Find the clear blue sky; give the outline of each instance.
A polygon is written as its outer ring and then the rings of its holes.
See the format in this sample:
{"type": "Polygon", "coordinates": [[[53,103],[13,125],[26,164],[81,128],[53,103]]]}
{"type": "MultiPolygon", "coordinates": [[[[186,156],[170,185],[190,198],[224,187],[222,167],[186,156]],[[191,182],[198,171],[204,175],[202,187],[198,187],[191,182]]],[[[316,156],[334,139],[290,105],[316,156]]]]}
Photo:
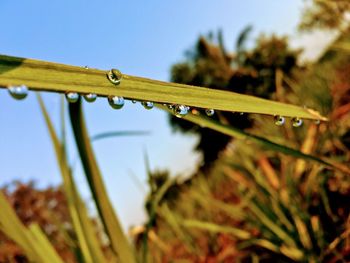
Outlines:
{"type": "MultiPolygon", "coordinates": [[[[159,0],[139,1],[90,1],[86,0],[64,1],[50,1],[38,0],[24,1],[0,0],[0,15],[0,53],[15,56],[33,58],[82,66],[88,66],[102,69],[117,68],[128,74],[168,81],[171,64],[182,61],[184,52],[194,45],[199,35],[222,28],[227,48],[232,50],[236,38],[241,29],[249,24],[254,25],[254,36],[261,32],[295,35],[303,0],[244,0],[188,0],[166,1],[159,0]]],[[[146,149],[150,159],[151,168],[170,169],[173,174],[188,174],[195,169],[199,156],[191,152],[197,138],[172,132],[168,124],[166,114],[157,110],[146,111],[139,105],[127,103],[121,111],[112,110],[104,99],[99,99],[96,103],[84,105],[90,134],[113,130],[146,130],[152,133],[146,137],[128,137],[108,139],[94,143],[94,147],[110,196],[125,227],[142,222],[144,193],[137,187],[129,175],[131,171],[145,185],[146,178],[143,153],[146,149]]],[[[60,177],[52,146],[35,97],[32,92],[26,100],[19,102],[10,98],[7,91],[0,89],[0,150],[1,170],[0,185],[19,179],[23,181],[36,180],[39,186],[56,185],[60,183],[60,177]]],[[[75,175],[86,201],[88,198],[80,164],[75,162],[76,154],[74,142],[70,136],[70,162],[75,164],[75,175]]],[[[45,101],[50,114],[58,126],[59,112],[59,96],[55,94],[46,94],[45,101]]]]}

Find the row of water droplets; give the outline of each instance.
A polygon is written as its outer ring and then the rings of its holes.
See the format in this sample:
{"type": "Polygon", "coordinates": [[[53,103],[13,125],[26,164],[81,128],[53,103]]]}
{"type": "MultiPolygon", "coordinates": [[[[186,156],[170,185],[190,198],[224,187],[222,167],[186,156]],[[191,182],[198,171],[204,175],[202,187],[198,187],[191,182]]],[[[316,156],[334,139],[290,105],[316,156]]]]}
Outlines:
{"type": "MultiPolygon", "coordinates": [[[[26,98],[28,94],[28,88],[24,84],[19,86],[12,86],[8,87],[8,91],[13,98],[19,100],[26,98]]],[[[169,104],[163,104],[171,110],[175,116],[181,118],[187,115],[190,111],[190,107],[185,105],[169,104]]],[[[115,85],[120,85],[122,78],[122,73],[116,69],[112,69],[107,73],[107,77],[109,81],[115,85]]],[[[125,102],[124,98],[120,96],[108,96],[107,98],[110,106],[114,109],[120,109],[124,106],[125,102]]],[[[67,92],[65,95],[68,102],[70,103],[74,103],[78,101],[80,95],[75,92],[67,92]]],[[[94,102],[97,98],[97,94],[93,93],[83,94],[83,98],[89,103],[94,102]]],[[[283,126],[285,123],[285,117],[278,115],[274,116],[274,121],[277,126],[283,126]]],[[[300,127],[303,123],[302,119],[296,117],[291,119],[292,127],[300,127]]],[[[141,101],[141,105],[146,109],[149,110],[154,107],[154,103],[150,101],[141,101]]],[[[207,116],[212,116],[216,113],[214,109],[206,109],[205,112],[207,116]]],[[[315,123],[319,124],[321,120],[316,120],[315,123]]],[[[132,103],[137,103],[137,100],[132,100],[132,103]]],[[[197,113],[198,115],[198,111],[194,109],[197,113]]]]}

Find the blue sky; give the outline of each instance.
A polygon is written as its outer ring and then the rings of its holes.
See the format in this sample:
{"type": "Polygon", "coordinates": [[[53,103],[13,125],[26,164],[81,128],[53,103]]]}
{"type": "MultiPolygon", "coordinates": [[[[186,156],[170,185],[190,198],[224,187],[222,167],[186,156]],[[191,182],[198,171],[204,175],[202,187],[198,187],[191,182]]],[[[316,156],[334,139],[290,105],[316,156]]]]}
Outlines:
{"type": "MultiPolygon", "coordinates": [[[[1,14],[0,19],[1,34],[0,41],[0,53],[10,55],[104,69],[117,68],[127,74],[169,81],[169,73],[171,65],[184,59],[184,52],[194,46],[198,36],[221,28],[224,33],[226,47],[232,51],[238,32],[251,23],[254,27],[252,41],[260,32],[286,34],[296,38],[296,28],[303,4],[303,0],[248,0],[244,1],[226,0],[191,0],[163,1],[159,0],[139,1],[90,1],[86,0],[64,1],[45,1],[41,0],[21,1],[1,0],[0,5],[1,14]]],[[[127,103],[121,111],[111,110],[105,99],[99,99],[96,103],[84,105],[90,135],[105,131],[132,130],[144,130],[152,132],[148,136],[115,138],[95,142],[94,147],[110,196],[125,227],[142,222],[144,192],[137,187],[130,175],[132,172],[145,187],[146,176],[143,156],[145,151],[148,153],[152,169],[170,169],[172,174],[190,174],[195,168],[200,157],[191,151],[196,141],[195,137],[172,132],[168,124],[166,114],[158,110],[145,111],[140,104],[127,103]]],[[[56,185],[60,183],[60,175],[48,134],[34,94],[30,94],[26,100],[19,102],[11,99],[6,90],[0,90],[0,150],[1,170],[0,185],[19,179],[23,181],[36,180],[39,186],[56,185]]],[[[90,200],[80,165],[77,161],[74,141],[68,137],[70,161],[74,166],[75,176],[85,199],[90,200]]],[[[58,127],[60,97],[56,94],[45,94],[44,98],[50,114],[58,127]]]]}

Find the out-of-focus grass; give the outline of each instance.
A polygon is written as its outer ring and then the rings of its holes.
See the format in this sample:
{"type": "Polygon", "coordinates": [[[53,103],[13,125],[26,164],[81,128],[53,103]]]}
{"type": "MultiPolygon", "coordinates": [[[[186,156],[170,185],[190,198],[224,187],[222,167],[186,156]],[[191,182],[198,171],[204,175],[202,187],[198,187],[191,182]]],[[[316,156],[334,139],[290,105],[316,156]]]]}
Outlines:
{"type": "Polygon", "coordinates": [[[203,126],[231,135],[237,139],[225,150],[212,168],[204,174],[199,173],[185,183],[174,183],[173,187],[178,189],[179,196],[175,198],[163,198],[156,214],[156,222],[153,230],[169,249],[166,253],[160,250],[149,239],[149,247],[156,258],[164,259],[167,255],[174,259],[187,259],[193,262],[234,262],[238,261],[293,262],[349,262],[350,218],[350,184],[348,163],[349,159],[349,144],[343,139],[350,126],[348,101],[350,88],[348,76],[350,71],[349,56],[340,51],[329,50],[318,62],[296,79],[287,79],[288,85],[292,86],[287,96],[288,101],[296,101],[300,98],[330,117],[330,122],[317,125],[313,123],[305,123],[303,127],[296,129],[289,125],[278,127],[271,125],[268,116],[254,116],[254,126],[247,132],[240,131],[203,117],[191,116],[183,118],[203,126]],[[253,139],[247,139],[252,134],[259,134],[253,139]],[[270,141],[276,141],[277,147],[273,146],[270,141]],[[335,162],[336,169],[330,169],[335,162]],[[289,145],[282,150],[283,145],[289,145]]]}
{"type": "Polygon", "coordinates": [[[55,250],[50,243],[50,242],[42,231],[39,226],[33,224],[26,228],[19,219],[16,214],[12,207],[10,206],[3,193],[0,190],[0,205],[1,209],[0,218],[0,230],[6,234],[10,238],[18,244],[25,252],[28,257],[32,262],[44,263],[46,262],[61,263],[63,262],[60,258],[55,250]]]}

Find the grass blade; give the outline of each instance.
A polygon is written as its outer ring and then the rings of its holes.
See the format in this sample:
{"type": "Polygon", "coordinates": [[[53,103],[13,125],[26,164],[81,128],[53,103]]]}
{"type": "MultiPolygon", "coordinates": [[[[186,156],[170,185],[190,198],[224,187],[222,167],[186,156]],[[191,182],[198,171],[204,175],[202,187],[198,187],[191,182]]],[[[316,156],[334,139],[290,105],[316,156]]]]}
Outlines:
{"type": "Polygon", "coordinates": [[[184,219],[182,222],[183,225],[188,228],[196,228],[215,233],[227,233],[232,235],[242,240],[246,240],[251,238],[252,237],[250,233],[244,230],[236,228],[229,226],[224,226],[209,222],[205,222],[197,220],[184,219]]]}
{"type": "Polygon", "coordinates": [[[91,141],[96,141],[98,140],[110,138],[122,136],[132,136],[149,135],[150,133],[151,132],[143,131],[112,131],[110,132],[106,132],[100,133],[95,135],[90,138],[91,141]]]}
{"type": "Polygon", "coordinates": [[[280,115],[290,117],[298,117],[306,119],[314,119],[327,120],[327,118],[321,116],[318,112],[293,105],[263,99],[251,96],[226,91],[158,81],[149,79],[131,76],[127,75],[123,75],[120,85],[116,86],[109,81],[106,77],[107,71],[98,70],[41,61],[0,55],[0,86],[19,85],[23,84],[34,90],[40,90],[67,93],[68,91],[82,93],[94,93],[100,96],[122,96],[127,98],[164,103],[182,104],[200,108],[210,108],[218,110],[265,114],[272,115],[280,115]]]}
{"type": "Polygon", "coordinates": [[[41,231],[33,231],[25,227],[17,216],[15,212],[6,199],[6,198],[0,190],[0,205],[1,209],[0,218],[0,230],[21,247],[31,262],[46,263],[46,262],[59,263],[63,263],[55,250],[47,241],[47,239],[41,231]]]}
{"type": "Polygon", "coordinates": [[[81,102],[77,103],[70,103],[69,108],[70,118],[75,138],[85,173],[103,224],[111,243],[112,248],[117,253],[122,263],[130,263],[135,262],[135,260],[132,249],[126,237],[123,232],[121,225],[114,210],[110,201],[96,160],[93,151],[86,128],[81,107],[81,102]]]}
{"type": "MultiPolygon", "coordinates": [[[[301,159],[313,161],[318,163],[332,168],[337,169],[350,175],[350,169],[346,166],[325,158],[322,158],[307,154],[302,153],[302,152],[280,144],[271,141],[262,137],[257,136],[246,132],[228,125],[221,124],[220,122],[214,120],[207,117],[189,114],[181,118],[183,119],[207,128],[212,129],[219,132],[233,137],[237,139],[244,140],[249,140],[257,144],[270,150],[278,152],[301,159]]],[[[157,105],[157,107],[170,112],[165,106],[157,105]]]]}
{"type": "Polygon", "coordinates": [[[85,205],[83,203],[80,198],[69,167],[64,148],[64,144],[61,144],[58,138],[40,95],[38,94],[39,103],[47,126],[49,131],[61,172],[64,188],[68,202],[68,206],[75,231],[79,242],[79,246],[85,262],[107,262],[99,246],[99,243],[94,232],[95,232],[92,224],[88,217],[85,205]]]}

